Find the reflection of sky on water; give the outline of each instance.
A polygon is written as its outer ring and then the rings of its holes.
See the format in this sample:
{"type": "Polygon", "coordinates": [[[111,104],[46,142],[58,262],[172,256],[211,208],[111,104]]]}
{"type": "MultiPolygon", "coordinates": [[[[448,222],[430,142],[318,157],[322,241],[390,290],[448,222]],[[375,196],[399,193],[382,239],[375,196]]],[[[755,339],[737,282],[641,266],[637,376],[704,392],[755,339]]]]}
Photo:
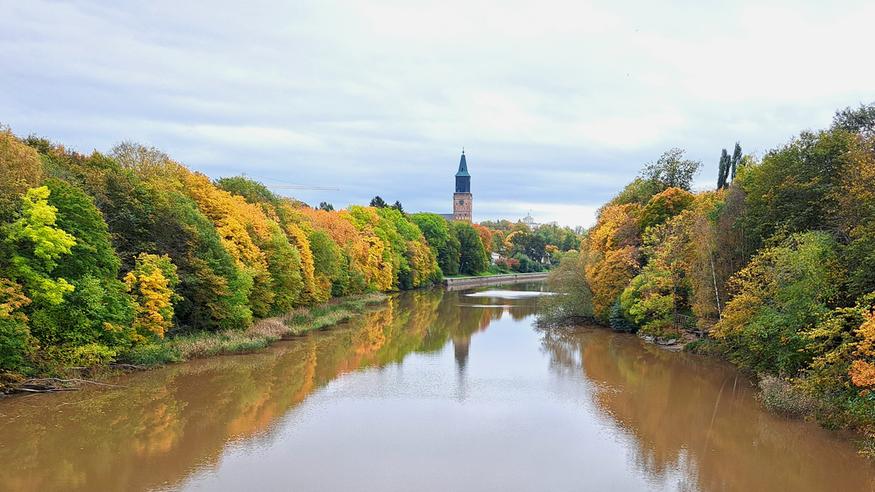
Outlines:
{"type": "Polygon", "coordinates": [[[510,308],[515,307],[514,305],[506,304],[458,304],[459,307],[483,308],[510,308]]]}
{"type": "Polygon", "coordinates": [[[553,295],[555,294],[550,292],[530,291],[504,290],[486,290],[483,291],[465,294],[466,297],[485,298],[508,299],[508,300],[532,298],[553,295]]]}

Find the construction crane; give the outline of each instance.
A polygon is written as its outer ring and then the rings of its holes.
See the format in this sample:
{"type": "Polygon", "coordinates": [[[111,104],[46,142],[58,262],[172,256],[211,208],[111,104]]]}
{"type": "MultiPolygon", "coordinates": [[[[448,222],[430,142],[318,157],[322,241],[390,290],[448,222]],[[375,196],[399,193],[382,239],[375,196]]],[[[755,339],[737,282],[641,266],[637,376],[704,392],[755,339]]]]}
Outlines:
{"type": "Polygon", "coordinates": [[[268,184],[263,184],[268,188],[278,190],[304,190],[327,191],[340,191],[340,188],[332,187],[311,186],[295,184],[286,184],[288,185],[280,184],[276,185],[268,184]]]}
{"type": "MultiPolygon", "coordinates": [[[[284,183],[276,184],[262,183],[265,187],[276,190],[300,190],[323,191],[340,191],[340,188],[334,187],[312,186],[297,184],[284,183]]],[[[277,180],[260,176],[251,176],[259,179],[269,181],[280,182],[277,180]]],[[[247,177],[247,173],[243,172],[240,176],[247,177]]]]}

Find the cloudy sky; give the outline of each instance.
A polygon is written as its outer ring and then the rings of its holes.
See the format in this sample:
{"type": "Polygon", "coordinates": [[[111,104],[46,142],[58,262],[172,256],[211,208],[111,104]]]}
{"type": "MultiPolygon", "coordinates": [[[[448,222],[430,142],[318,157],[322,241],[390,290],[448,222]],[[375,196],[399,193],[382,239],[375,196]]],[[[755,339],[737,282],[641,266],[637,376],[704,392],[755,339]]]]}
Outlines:
{"type": "Polygon", "coordinates": [[[123,139],[156,146],[190,167],[216,177],[243,173],[269,183],[339,188],[335,191],[286,191],[307,202],[364,203],[377,193],[389,201],[400,200],[408,211],[450,212],[454,172],[464,145],[472,177],[475,219],[520,218],[530,210],[536,219],[571,225],[591,225],[595,209],[665,149],[678,146],[705,164],[697,186],[711,186],[721,148],[740,140],[746,152],[762,154],[804,129],[827,127],[835,108],[875,101],[875,64],[871,63],[873,2],[674,2],[559,2],[401,1],[227,2],[151,1],[147,2],[0,0],[0,121],[21,135],[36,133],[81,151],[107,150],[123,139]]]}

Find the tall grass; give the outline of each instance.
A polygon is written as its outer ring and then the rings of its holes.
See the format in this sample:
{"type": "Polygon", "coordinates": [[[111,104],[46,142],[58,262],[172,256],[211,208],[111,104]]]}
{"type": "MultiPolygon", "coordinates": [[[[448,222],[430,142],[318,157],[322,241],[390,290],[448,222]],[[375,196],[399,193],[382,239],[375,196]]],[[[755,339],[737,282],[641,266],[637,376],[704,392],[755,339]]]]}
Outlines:
{"type": "Polygon", "coordinates": [[[244,331],[229,330],[218,332],[200,332],[180,335],[167,339],[161,343],[141,346],[127,353],[124,361],[145,366],[150,366],[176,362],[202,357],[226,354],[237,354],[257,351],[284,337],[300,335],[309,331],[325,329],[351,319],[365,311],[368,307],[382,302],[389,296],[379,293],[372,293],[359,296],[335,299],[324,304],[307,308],[301,308],[282,316],[260,320],[244,331]]]}

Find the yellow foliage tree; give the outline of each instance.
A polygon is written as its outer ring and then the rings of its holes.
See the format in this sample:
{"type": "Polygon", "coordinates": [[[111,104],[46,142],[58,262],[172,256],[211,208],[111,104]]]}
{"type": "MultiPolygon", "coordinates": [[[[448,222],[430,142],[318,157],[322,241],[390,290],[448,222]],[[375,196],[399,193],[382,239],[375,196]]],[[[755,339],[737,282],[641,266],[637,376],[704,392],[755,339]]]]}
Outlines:
{"type": "MultiPolygon", "coordinates": [[[[303,288],[300,304],[309,304],[322,301],[327,300],[328,296],[324,286],[317,285],[315,273],[314,259],[307,234],[302,227],[293,223],[289,223],[285,225],[285,230],[292,244],[298,248],[301,257],[303,288]]],[[[330,284],[327,293],[330,294],[330,284]]]]}
{"type": "Polygon", "coordinates": [[[433,251],[428,246],[424,241],[408,241],[408,260],[410,264],[413,276],[413,287],[419,287],[429,282],[437,269],[437,261],[433,251]]]}
{"type": "Polygon", "coordinates": [[[253,280],[253,286],[249,298],[249,304],[256,316],[263,317],[268,315],[275,296],[265,254],[252,238],[259,237],[266,242],[270,237],[267,219],[259,207],[249,204],[240,196],[236,196],[213,185],[206,176],[179,168],[187,192],[195,201],[202,212],[214,223],[223,245],[243,272],[247,273],[253,280]]]}
{"type": "Polygon", "coordinates": [[[43,176],[42,166],[38,153],[32,148],[18,140],[9,129],[0,126],[0,167],[2,171],[0,175],[0,219],[8,219],[19,203],[20,197],[30,188],[38,186],[43,176]]]}
{"type": "Polygon", "coordinates": [[[585,275],[593,295],[593,310],[596,317],[602,320],[606,320],[613,304],[637,272],[639,265],[639,247],[640,240],[637,217],[640,206],[636,204],[625,204],[623,205],[610,205],[601,210],[596,225],[592,228],[586,241],[587,256],[585,266],[585,275]]]}
{"type": "Polygon", "coordinates": [[[165,332],[172,326],[173,312],[173,303],[175,299],[174,289],[179,280],[176,274],[176,268],[167,255],[160,256],[152,254],[142,253],[136,257],[135,268],[126,275],[124,279],[128,291],[136,304],[135,311],[134,327],[140,336],[151,334],[163,339],[165,332]]]}
{"type": "Polygon", "coordinates": [[[392,265],[385,261],[385,255],[386,245],[380,238],[372,234],[363,233],[361,243],[356,244],[352,258],[353,261],[364,275],[365,280],[368,286],[376,290],[385,291],[393,290],[394,279],[392,265]]]}
{"type": "Polygon", "coordinates": [[[856,354],[859,358],[852,361],[849,373],[851,380],[855,386],[868,389],[875,387],[875,365],[872,361],[875,356],[875,309],[865,315],[865,320],[856,331],[856,335],[860,338],[856,348],[856,354]]]}

